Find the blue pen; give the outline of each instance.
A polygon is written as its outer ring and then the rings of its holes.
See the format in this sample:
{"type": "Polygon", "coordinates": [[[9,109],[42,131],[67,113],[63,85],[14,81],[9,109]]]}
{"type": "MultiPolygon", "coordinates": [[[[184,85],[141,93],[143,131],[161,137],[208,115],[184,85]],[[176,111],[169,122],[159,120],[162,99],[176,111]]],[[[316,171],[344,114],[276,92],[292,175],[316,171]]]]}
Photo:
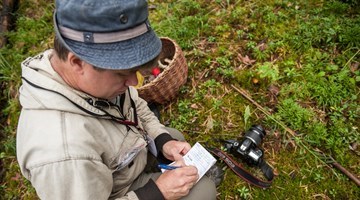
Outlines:
{"type": "Polygon", "coordinates": [[[159,164],[158,166],[160,169],[171,170],[178,168],[180,168],[180,166],[175,166],[163,164],[159,164]]]}

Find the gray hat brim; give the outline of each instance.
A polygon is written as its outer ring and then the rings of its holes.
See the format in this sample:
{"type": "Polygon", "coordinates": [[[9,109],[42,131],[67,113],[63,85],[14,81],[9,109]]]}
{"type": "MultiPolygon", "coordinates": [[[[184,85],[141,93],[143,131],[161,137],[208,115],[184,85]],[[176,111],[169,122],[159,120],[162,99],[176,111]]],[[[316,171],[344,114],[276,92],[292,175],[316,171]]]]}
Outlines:
{"type": "Polygon", "coordinates": [[[57,36],[59,40],[68,50],[72,52],[82,60],[96,67],[105,69],[120,70],[126,70],[134,68],[142,65],[157,57],[160,53],[162,48],[162,44],[160,39],[150,27],[148,31],[141,35],[134,38],[123,41],[110,43],[88,43],[80,42],[65,38],[60,34],[59,28],[56,19],[56,13],[54,13],[54,28],[57,36]]]}

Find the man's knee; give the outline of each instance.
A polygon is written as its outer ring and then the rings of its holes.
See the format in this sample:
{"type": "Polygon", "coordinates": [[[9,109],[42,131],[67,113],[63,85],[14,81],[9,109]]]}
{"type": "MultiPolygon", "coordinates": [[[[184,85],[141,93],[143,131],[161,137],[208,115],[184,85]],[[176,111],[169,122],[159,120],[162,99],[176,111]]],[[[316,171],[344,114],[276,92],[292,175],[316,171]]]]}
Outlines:
{"type": "Polygon", "coordinates": [[[169,131],[169,134],[175,139],[179,141],[185,141],[184,135],[179,131],[176,129],[168,127],[165,128],[169,131]]]}
{"type": "Polygon", "coordinates": [[[217,193],[215,183],[210,179],[206,176],[203,176],[199,181],[190,191],[189,195],[181,199],[186,200],[197,200],[202,199],[211,200],[215,200],[216,198],[217,193]]]}

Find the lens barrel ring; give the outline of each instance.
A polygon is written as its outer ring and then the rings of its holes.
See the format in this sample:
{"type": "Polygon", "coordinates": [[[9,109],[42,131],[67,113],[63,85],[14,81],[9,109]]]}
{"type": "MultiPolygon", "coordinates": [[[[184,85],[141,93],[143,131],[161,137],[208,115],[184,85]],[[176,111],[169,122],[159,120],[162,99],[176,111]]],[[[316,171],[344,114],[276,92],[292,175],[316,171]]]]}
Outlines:
{"type": "Polygon", "coordinates": [[[253,126],[245,133],[245,137],[249,139],[254,142],[257,146],[259,145],[266,134],[265,130],[259,125],[255,125],[253,126]]]}

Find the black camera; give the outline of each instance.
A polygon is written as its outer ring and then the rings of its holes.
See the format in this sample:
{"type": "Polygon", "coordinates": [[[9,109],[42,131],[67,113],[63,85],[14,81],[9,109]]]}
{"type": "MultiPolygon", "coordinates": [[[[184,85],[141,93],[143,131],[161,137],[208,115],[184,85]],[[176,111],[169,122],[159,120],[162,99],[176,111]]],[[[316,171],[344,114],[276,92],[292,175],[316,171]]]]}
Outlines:
{"type": "Polygon", "coordinates": [[[239,155],[244,161],[250,165],[253,165],[258,166],[262,165],[263,161],[262,159],[264,154],[262,149],[258,148],[258,144],[259,145],[266,134],[265,130],[259,125],[253,125],[249,130],[245,132],[245,135],[241,142],[240,142],[236,140],[226,140],[225,142],[225,146],[226,150],[236,156],[239,155]]]}

